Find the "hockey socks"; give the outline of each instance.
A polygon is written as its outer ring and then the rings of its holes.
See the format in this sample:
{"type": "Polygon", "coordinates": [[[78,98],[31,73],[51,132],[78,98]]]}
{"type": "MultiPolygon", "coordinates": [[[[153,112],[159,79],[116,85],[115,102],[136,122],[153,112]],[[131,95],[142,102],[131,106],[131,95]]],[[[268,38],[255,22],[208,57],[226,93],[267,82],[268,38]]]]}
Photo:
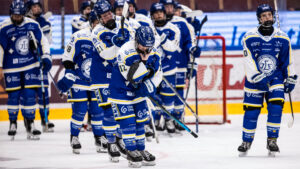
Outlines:
{"type": "Polygon", "coordinates": [[[260,113],[260,108],[258,109],[250,110],[246,110],[245,112],[243,124],[243,141],[250,142],[252,142],[254,138],[255,132],[257,125],[257,120],[260,113]]]}

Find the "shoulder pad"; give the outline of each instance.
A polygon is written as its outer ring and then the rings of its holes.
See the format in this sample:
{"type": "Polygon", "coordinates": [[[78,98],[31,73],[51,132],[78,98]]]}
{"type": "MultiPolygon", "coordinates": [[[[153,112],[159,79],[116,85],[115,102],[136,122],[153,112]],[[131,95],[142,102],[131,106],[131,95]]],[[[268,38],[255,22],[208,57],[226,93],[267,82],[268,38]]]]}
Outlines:
{"type": "Polygon", "coordinates": [[[247,32],[246,33],[243,38],[245,38],[249,36],[255,35],[259,35],[257,33],[257,28],[254,28],[252,29],[247,32]]]}

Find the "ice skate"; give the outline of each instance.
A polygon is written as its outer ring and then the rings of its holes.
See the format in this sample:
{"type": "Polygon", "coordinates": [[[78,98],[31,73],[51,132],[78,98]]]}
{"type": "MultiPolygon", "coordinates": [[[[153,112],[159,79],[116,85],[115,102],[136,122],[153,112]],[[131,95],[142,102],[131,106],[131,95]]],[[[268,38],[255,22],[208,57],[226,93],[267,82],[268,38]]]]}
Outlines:
{"type": "Polygon", "coordinates": [[[115,163],[119,162],[119,158],[121,155],[116,144],[117,143],[108,143],[108,153],[110,161],[115,163]]]}
{"type": "Polygon", "coordinates": [[[71,138],[70,143],[73,150],[73,153],[76,154],[80,154],[81,144],[80,144],[78,136],[72,136],[71,134],[71,138]]]}
{"type": "Polygon", "coordinates": [[[17,122],[15,121],[10,121],[10,125],[9,129],[8,134],[10,137],[11,141],[13,141],[15,137],[17,130],[17,122]]]}
{"type": "Polygon", "coordinates": [[[107,151],[108,144],[107,142],[107,138],[106,140],[105,136],[95,136],[95,140],[96,150],[98,153],[106,153],[107,151]]]}
{"type": "MultiPolygon", "coordinates": [[[[176,121],[175,124],[176,132],[179,132],[180,134],[180,131],[186,130],[178,123],[176,121]]],[[[183,123],[182,120],[179,120],[179,121],[183,123]]]]}
{"type": "Polygon", "coordinates": [[[122,138],[116,137],[116,144],[118,148],[120,153],[122,154],[120,155],[126,159],[127,159],[127,152],[125,146],[125,145],[122,138]]]}
{"type": "Polygon", "coordinates": [[[39,134],[40,136],[41,132],[35,128],[34,124],[34,120],[32,120],[24,119],[24,121],[27,133],[27,139],[30,140],[40,140],[39,134]]]}
{"type": "Polygon", "coordinates": [[[275,157],[276,153],[279,153],[280,152],[279,148],[277,144],[277,138],[268,138],[267,141],[267,149],[269,150],[268,155],[270,157],[275,157]]]}
{"type": "Polygon", "coordinates": [[[130,168],[141,168],[142,164],[143,158],[139,151],[135,150],[136,151],[127,151],[127,155],[128,165],[130,168]]]}
{"type": "Polygon", "coordinates": [[[43,118],[41,119],[42,131],[46,133],[50,133],[54,132],[54,128],[55,126],[52,122],[48,121],[47,126],[46,125],[45,118],[43,118]]]}
{"type": "Polygon", "coordinates": [[[175,128],[174,121],[172,120],[167,120],[166,123],[166,128],[168,133],[170,134],[175,133],[175,128]]]}
{"type": "Polygon", "coordinates": [[[243,157],[247,155],[248,151],[251,147],[252,142],[247,142],[243,141],[242,143],[238,148],[239,153],[239,157],[243,157]]]}
{"type": "Polygon", "coordinates": [[[150,126],[151,125],[146,124],[148,125],[145,125],[145,132],[146,140],[149,142],[151,142],[154,135],[153,131],[150,126]]]}
{"type": "Polygon", "coordinates": [[[163,116],[160,116],[162,117],[158,120],[155,120],[155,126],[157,131],[164,131],[165,129],[165,120],[163,116]]]}
{"type": "Polygon", "coordinates": [[[143,158],[142,165],[145,166],[152,166],[156,165],[155,160],[155,156],[148,152],[149,151],[143,150],[145,151],[139,151],[143,158]]]}

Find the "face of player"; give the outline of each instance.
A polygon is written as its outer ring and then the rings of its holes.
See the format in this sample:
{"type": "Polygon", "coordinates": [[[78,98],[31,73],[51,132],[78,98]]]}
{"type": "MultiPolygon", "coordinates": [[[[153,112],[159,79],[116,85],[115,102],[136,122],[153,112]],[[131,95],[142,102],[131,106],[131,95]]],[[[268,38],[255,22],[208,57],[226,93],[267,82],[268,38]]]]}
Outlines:
{"type": "Polygon", "coordinates": [[[143,61],[147,61],[148,58],[152,49],[151,47],[146,47],[139,44],[137,46],[137,51],[139,54],[142,60],[143,61]]]}
{"type": "Polygon", "coordinates": [[[156,11],[153,15],[153,17],[154,21],[158,21],[165,20],[165,15],[163,11],[156,11]]]}
{"type": "Polygon", "coordinates": [[[103,14],[101,14],[101,19],[103,25],[104,23],[104,25],[108,23],[108,21],[113,19],[113,13],[110,11],[107,12],[103,14]]]}
{"type": "Polygon", "coordinates": [[[136,13],[135,8],[133,4],[129,4],[129,10],[128,8],[129,13],[129,17],[134,17],[135,11],[136,13]]]}
{"type": "Polygon", "coordinates": [[[41,15],[42,11],[42,10],[39,4],[35,4],[31,6],[31,9],[32,13],[35,17],[39,17],[41,15]]]}
{"type": "Polygon", "coordinates": [[[174,15],[174,6],[171,4],[167,4],[165,5],[164,5],[166,12],[167,15],[174,15]]]}
{"type": "Polygon", "coordinates": [[[177,16],[181,16],[181,9],[179,8],[177,9],[175,9],[174,15],[177,16]]]}
{"type": "Polygon", "coordinates": [[[16,14],[12,14],[11,17],[11,21],[14,23],[12,24],[19,25],[23,22],[24,18],[24,16],[22,15],[16,14]]]}
{"type": "Polygon", "coordinates": [[[92,29],[93,29],[101,22],[99,20],[95,20],[92,25],[92,29]]]}
{"type": "Polygon", "coordinates": [[[91,12],[91,7],[90,6],[86,7],[83,11],[83,15],[87,17],[88,19],[88,17],[91,12]]]}
{"type": "Polygon", "coordinates": [[[265,12],[264,12],[260,15],[260,19],[259,19],[261,24],[264,26],[269,27],[273,25],[274,21],[273,22],[273,17],[272,12],[268,11],[265,12]]]}
{"type": "Polygon", "coordinates": [[[115,15],[118,16],[122,16],[122,13],[123,7],[117,7],[115,10],[115,15]]]}

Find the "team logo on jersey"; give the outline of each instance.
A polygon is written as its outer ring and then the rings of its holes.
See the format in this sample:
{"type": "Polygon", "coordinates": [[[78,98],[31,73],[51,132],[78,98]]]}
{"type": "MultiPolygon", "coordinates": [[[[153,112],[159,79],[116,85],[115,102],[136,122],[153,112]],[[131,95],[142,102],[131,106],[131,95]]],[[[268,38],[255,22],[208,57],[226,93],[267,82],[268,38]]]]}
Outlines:
{"type": "Polygon", "coordinates": [[[11,78],[10,76],[7,76],[6,80],[9,84],[10,83],[12,79],[11,78]]]}
{"type": "Polygon", "coordinates": [[[110,94],[109,89],[108,91],[105,87],[102,91],[103,93],[103,95],[109,95],[110,94]]]}
{"type": "Polygon", "coordinates": [[[27,36],[23,36],[21,37],[16,41],[15,46],[16,49],[19,54],[23,55],[27,55],[29,51],[29,41],[27,36]]]}
{"type": "Polygon", "coordinates": [[[120,110],[122,111],[120,112],[125,114],[128,110],[127,107],[123,106],[122,106],[120,110]]]}
{"type": "Polygon", "coordinates": [[[30,76],[27,72],[25,75],[25,79],[28,80],[30,79],[30,76]]]}
{"type": "Polygon", "coordinates": [[[276,69],[277,62],[276,60],[273,56],[266,54],[265,55],[259,56],[258,59],[258,63],[260,71],[264,73],[265,75],[270,76],[276,69]]]}
{"type": "Polygon", "coordinates": [[[90,71],[92,58],[91,58],[84,60],[84,61],[81,66],[81,70],[83,74],[86,78],[90,78],[90,71]]]}

